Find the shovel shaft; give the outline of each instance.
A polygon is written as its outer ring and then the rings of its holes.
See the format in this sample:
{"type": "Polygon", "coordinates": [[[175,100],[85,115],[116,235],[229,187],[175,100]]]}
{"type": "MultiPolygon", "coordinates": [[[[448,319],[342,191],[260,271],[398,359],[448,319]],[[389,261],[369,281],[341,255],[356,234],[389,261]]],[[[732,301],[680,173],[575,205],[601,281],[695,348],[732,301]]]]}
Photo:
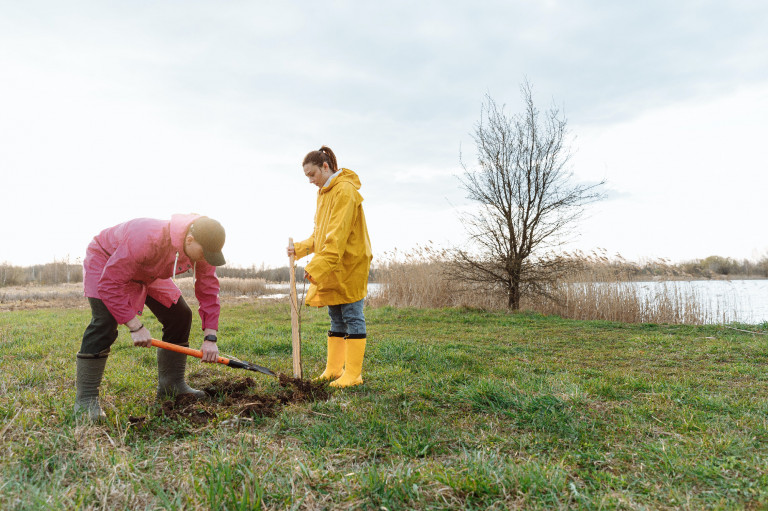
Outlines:
{"type": "MultiPolygon", "coordinates": [[[[277,377],[276,373],[269,369],[264,367],[223,357],[218,357],[216,362],[233,368],[237,368],[260,372],[268,375],[277,377]]],[[[156,347],[184,354],[198,358],[202,358],[202,351],[165,342],[160,340],[152,339],[151,344],[156,347]]]]}
{"type": "MultiPolygon", "coordinates": [[[[202,352],[188,347],[181,346],[158,340],[152,338],[151,344],[156,347],[184,354],[198,358],[202,358],[202,352]]],[[[223,357],[218,357],[217,362],[226,365],[230,365],[230,359],[223,357]]]]}

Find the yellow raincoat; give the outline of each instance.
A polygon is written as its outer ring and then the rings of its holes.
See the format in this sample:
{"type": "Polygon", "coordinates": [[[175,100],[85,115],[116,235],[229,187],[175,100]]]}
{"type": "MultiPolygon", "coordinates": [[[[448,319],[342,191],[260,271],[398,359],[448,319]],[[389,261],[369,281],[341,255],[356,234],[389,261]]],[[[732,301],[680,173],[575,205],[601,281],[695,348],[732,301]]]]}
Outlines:
{"type": "Polygon", "coordinates": [[[314,232],[308,239],[295,244],[296,259],[315,253],[314,257],[305,269],[318,284],[311,284],[306,299],[307,306],[322,306],[352,303],[365,298],[367,294],[367,284],[372,254],[371,246],[362,205],[363,198],[358,191],[361,185],[359,178],[353,171],[343,168],[328,186],[321,188],[318,193],[314,232]]]}

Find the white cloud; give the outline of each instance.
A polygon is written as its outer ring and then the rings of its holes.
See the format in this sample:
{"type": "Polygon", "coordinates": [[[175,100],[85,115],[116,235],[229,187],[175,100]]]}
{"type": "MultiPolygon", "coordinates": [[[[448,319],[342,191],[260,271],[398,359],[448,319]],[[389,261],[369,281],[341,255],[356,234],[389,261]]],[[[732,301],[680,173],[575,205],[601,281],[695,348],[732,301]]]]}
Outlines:
{"type": "Polygon", "coordinates": [[[563,106],[576,136],[575,179],[592,183],[606,177],[612,193],[585,224],[582,241],[590,246],[610,246],[627,255],[705,256],[711,253],[747,257],[764,246],[756,226],[765,215],[757,190],[765,189],[765,154],[758,134],[765,131],[765,84],[768,80],[766,21],[768,9],[761,1],[702,5],[698,2],[615,4],[600,2],[386,2],[221,3],[205,1],[178,3],[30,2],[3,2],[0,23],[0,141],[0,167],[5,207],[15,218],[0,229],[4,242],[0,259],[26,265],[81,254],[90,237],[104,227],[138,216],[167,217],[176,212],[197,211],[218,218],[228,228],[227,257],[236,265],[281,264],[288,235],[300,239],[311,231],[315,192],[301,174],[300,162],[306,152],[328,143],[337,153],[341,164],[359,172],[375,250],[405,249],[424,239],[458,243],[464,238],[454,210],[465,205],[455,174],[460,173],[459,150],[471,153],[471,133],[485,92],[516,109],[519,82],[528,75],[538,104],[545,108],[550,97],[563,106]]]}
{"type": "Polygon", "coordinates": [[[754,250],[762,250],[768,243],[759,226],[761,218],[768,218],[768,203],[761,198],[768,185],[766,166],[768,148],[762,141],[768,116],[768,82],[706,102],[691,101],[650,112],[626,123],[582,129],[575,165],[585,173],[603,172],[610,186],[629,196],[597,206],[586,227],[583,244],[603,246],[632,258],[644,256],[661,256],[676,259],[691,259],[715,254],[739,258],[751,257],[754,250]]]}

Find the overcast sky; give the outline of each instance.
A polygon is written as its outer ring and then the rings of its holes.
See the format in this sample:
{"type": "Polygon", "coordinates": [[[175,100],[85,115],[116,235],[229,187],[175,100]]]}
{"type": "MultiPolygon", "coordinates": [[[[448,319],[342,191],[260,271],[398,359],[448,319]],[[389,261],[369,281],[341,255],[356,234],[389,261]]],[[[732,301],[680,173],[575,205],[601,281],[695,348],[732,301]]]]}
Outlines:
{"type": "Polygon", "coordinates": [[[571,249],[601,248],[633,260],[662,257],[677,261],[716,255],[754,259],[768,255],[768,199],[768,1],[446,1],[331,2],[159,1],[0,1],[0,169],[4,216],[0,224],[0,262],[25,265],[82,257],[91,238],[103,228],[137,217],[169,218],[173,213],[199,212],[220,220],[228,232],[224,254],[234,266],[284,266],[286,238],[304,239],[311,233],[317,189],[305,180],[300,164],[305,154],[325,143],[336,152],[340,165],[358,172],[375,256],[432,241],[444,247],[465,242],[458,214],[467,204],[457,178],[462,172],[459,155],[472,165],[472,132],[486,93],[513,114],[521,108],[519,84],[527,78],[542,110],[554,102],[566,115],[572,135],[574,183],[606,182],[607,199],[588,209],[571,249]]]}

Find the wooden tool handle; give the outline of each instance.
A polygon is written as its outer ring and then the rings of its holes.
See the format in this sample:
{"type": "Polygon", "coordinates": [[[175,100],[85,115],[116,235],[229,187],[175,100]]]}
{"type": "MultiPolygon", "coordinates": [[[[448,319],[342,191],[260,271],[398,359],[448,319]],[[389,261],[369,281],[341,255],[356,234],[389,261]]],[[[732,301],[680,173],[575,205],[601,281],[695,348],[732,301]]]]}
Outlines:
{"type": "MultiPolygon", "coordinates": [[[[290,288],[291,317],[292,339],[293,374],[294,378],[302,378],[301,355],[301,345],[299,328],[298,309],[298,302],[296,289],[295,268],[295,255],[289,255],[290,288]]],[[[295,247],[292,236],[289,240],[289,247],[295,247]]]]}

